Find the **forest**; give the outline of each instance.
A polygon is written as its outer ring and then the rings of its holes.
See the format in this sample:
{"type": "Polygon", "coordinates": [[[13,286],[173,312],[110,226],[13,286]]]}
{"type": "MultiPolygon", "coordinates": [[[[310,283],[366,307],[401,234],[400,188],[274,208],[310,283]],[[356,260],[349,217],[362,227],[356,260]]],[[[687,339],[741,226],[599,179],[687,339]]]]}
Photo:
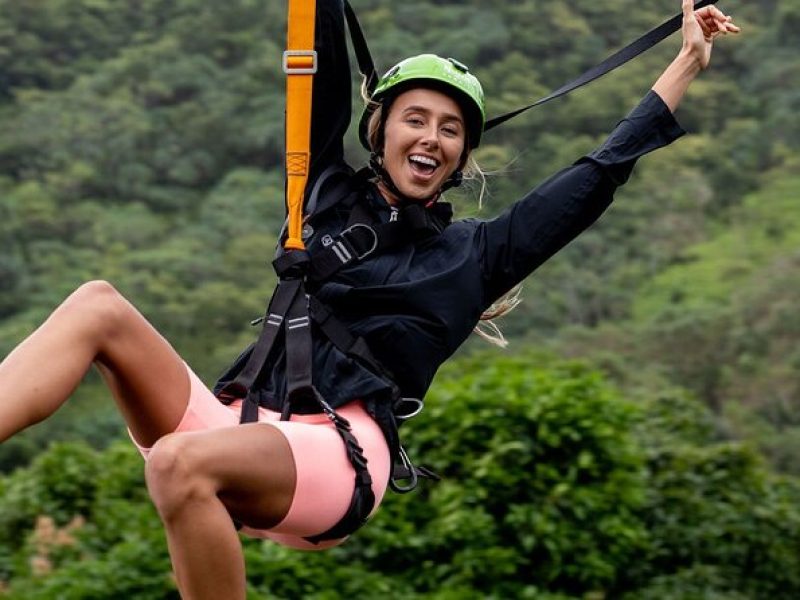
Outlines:
{"type": "MultiPolygon", "coordinates": [[[[403,434],[410,451],[445,477],[408,495],[389,495],[372,522],[337,549],[308,554],[245,538],[250,598],[609,599],[787,599],[800,597],[800,269],[800,31],[800,4],[786,0],[728,0],[719,6],[734,17],[744,33],[717,40],[710,68],[695,81],[675,116],[689,135],[643,159],[601,220],[524,282],[521,305],[498,323],[510,344],[499,350],[475,335],[438,374],[422,412],[403,434]]],[[[158,328],[208,385],[257,334],[249,322],[262,313],[276,281],[269,263],[284,219],[283,146],[285,3],[262,0],[0,0],[0,358],[5,356],[81,283],[98,278],[112,283],[158,328]]],[[[143,467],[108,391],[93,370],[57,415],[0,445],[0,598],[44,600],[178,598],[162,528],[143,484],[143,467]]],[[[484,84],[490,117],[523,105],[544,95],[679,11],[678,0],[633,0],[388,2],[353,0],[380,71],[412,53],[433,52],[465,62],[484,84]]],[[[446,194],[458,217],[492,218],[542,180],[592,150],[639,101],[681,46],[676,34],[616,72],[487,133],[476,157],[489,176],[483,193],[476,181],[446,194]]],[[[344,143],[350,163],[359,167],[367,160],[352,126],[344,143]]],[[[354,115],[363,107],[353,73],[354,115]]]]}

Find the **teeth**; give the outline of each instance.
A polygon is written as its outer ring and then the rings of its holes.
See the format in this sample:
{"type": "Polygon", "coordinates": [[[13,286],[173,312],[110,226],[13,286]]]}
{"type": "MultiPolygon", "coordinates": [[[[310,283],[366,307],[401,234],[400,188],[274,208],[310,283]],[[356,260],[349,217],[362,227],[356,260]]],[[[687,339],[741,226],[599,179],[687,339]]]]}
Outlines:
{"type": "Polygon", "coordinates": [[[419,155],[413,155],[409,157],[409,160],[433,167],[435,168],[438,167],[438,162],[431,158],[425,156],[419,155]]]}

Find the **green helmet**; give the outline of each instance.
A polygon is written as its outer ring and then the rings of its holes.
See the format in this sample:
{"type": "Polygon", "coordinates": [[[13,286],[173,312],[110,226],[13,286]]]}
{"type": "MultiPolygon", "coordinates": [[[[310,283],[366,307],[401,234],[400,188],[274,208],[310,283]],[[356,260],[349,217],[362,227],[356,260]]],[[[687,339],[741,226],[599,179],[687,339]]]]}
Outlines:
{"type": "Polygon", "coordinates": [[[368,121],[375,109],[375,103],[382,104],[388,99],[393,99],[405,90],[417,87],[430,87],[452,96],[457,100],[465,116],[469,148],[474,150],[479,144],[485,121],[485,103],[483,89],[477,78],[469,72],[468,68],[457,60],[450,58],[446,59],[432,54],[421,54],[404,60],[393,67],[380,79],[361,118],[359,129],[360,140],[366,149],[371,150],[368,138],[368,121]]]}

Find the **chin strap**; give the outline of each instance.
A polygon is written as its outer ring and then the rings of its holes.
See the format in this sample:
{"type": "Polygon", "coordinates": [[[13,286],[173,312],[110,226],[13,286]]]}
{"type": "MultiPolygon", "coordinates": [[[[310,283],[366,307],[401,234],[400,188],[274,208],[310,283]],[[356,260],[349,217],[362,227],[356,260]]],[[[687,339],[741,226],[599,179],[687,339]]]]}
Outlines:
{"type": "Polygon", "coordinates": [[[395,195],[402,204],[409,204],[424,203],[427,207],[436,202],[446,190],[460,186],[463,181],[463,173],[461,169],[456,170],[442,185],[435,193],[430,196],[423,198],[410,198],[400,191],[383,165],[383,156],[379,153],[374,152],[370,154],[369,165],[369,169],[380,179],[393,195],[395,195]]]}

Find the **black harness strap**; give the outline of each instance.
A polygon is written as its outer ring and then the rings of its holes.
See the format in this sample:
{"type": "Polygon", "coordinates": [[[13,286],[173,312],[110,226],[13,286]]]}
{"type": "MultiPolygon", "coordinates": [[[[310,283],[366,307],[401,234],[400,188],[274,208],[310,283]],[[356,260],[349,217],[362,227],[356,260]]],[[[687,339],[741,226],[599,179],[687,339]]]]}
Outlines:
{"type": "Polygon", "coordinates": [[[328,530],[319,534],[304,538],[309,542],[317,544],[322,541],[340,539],[349,535],[366,523],[374,507],[375,501],[371,476],[367,468],[367,460],[363,453],[363,449],[358,443],[351,431],[350,423],[334,411],[322,398],[317,396],[326,415],[330,418],[343,441],[348,458],[355,470],[355,484],[354,493],[347,511],[343,518],[328,530]]]}
{"type": "Polygon", "coordinates": [[[448,203],[440,202],[428,209],[418,204],[407,205],[400,211],[397,220],[384,223],[377,222],[373,214],[362,204],[357,204],[352,208],[346,229],[333,238],[329,246],[314,253],[308,273],[309,281],[324,281],[346,266],[363,260],[373,254],[391,250],[411,241],[418,241],[442,232],[452,219],[452,208],[448,203]]]}
{"type": "MultiPolygon", "coordinates": [[[[338,320],[324,304],[311,296],[310,305],[312,318],[328,338],[340,351],[363,364],[373,372],[380,376],[392,386],[393,410],[399,423],[421,412],[424,403],[420,400],[401,397],[401,392],[394,382],[394,378],[372,354],[363,338],[352,335],[346,326],[338,320]],[[408,410],[405,404],[412,404],[414,409],[408,410]]],[[[390,486],[395,492],[402,493],[410,492],[415,488],[420,477],[437,481],[441,479],[435,472],[421,465],[414,465],[404,448],[400,445],[397,450],[399,462],[393,464],[390,480],[390,486]],[[409,480],[409,484],[403,485],[399,482],[409,480]]]]}
{"type": "Polygon", "coordinates": [[[228,404],[238,399],[243,399],[240,423],[256,422],[259,403],[254,384],[267,360],[282,329],[286,315],[294,302],[300,290],[301,280],[290,280],[280,282],[269,304],[260,334],[246,363],[235,379],[227,383],[218,393],[218,397],[223,403],[228,404]]]}
{"type": "Polygon", "coordinates": [[[319,303],[306,294],[301,274],[308,264],[308,259],[303,252],[294,251],[281,257],[280,282],[270,304],[258,339],[245,366],[236,378],[225,386],[218,394],[219,399],[228,404],[237,399],[244,399],[240,423],[257,422],[259,401],[254,384],[265,364],[280,333],[285,336],[287,392],[283,401],[281,419],[288,420],[291,415],[293,402],[314,400],[332,422],[344,443],[348,459],[355,471],[355,485],[351,503],[345,515],[330,530],[304,538],[313,543],[345,537],[365,523],[374,508],[375,498],[366,458],[351,429],[350,423],[338,414],[321,396],[312,383],[312,341],[309,302],[319,303]]]}

